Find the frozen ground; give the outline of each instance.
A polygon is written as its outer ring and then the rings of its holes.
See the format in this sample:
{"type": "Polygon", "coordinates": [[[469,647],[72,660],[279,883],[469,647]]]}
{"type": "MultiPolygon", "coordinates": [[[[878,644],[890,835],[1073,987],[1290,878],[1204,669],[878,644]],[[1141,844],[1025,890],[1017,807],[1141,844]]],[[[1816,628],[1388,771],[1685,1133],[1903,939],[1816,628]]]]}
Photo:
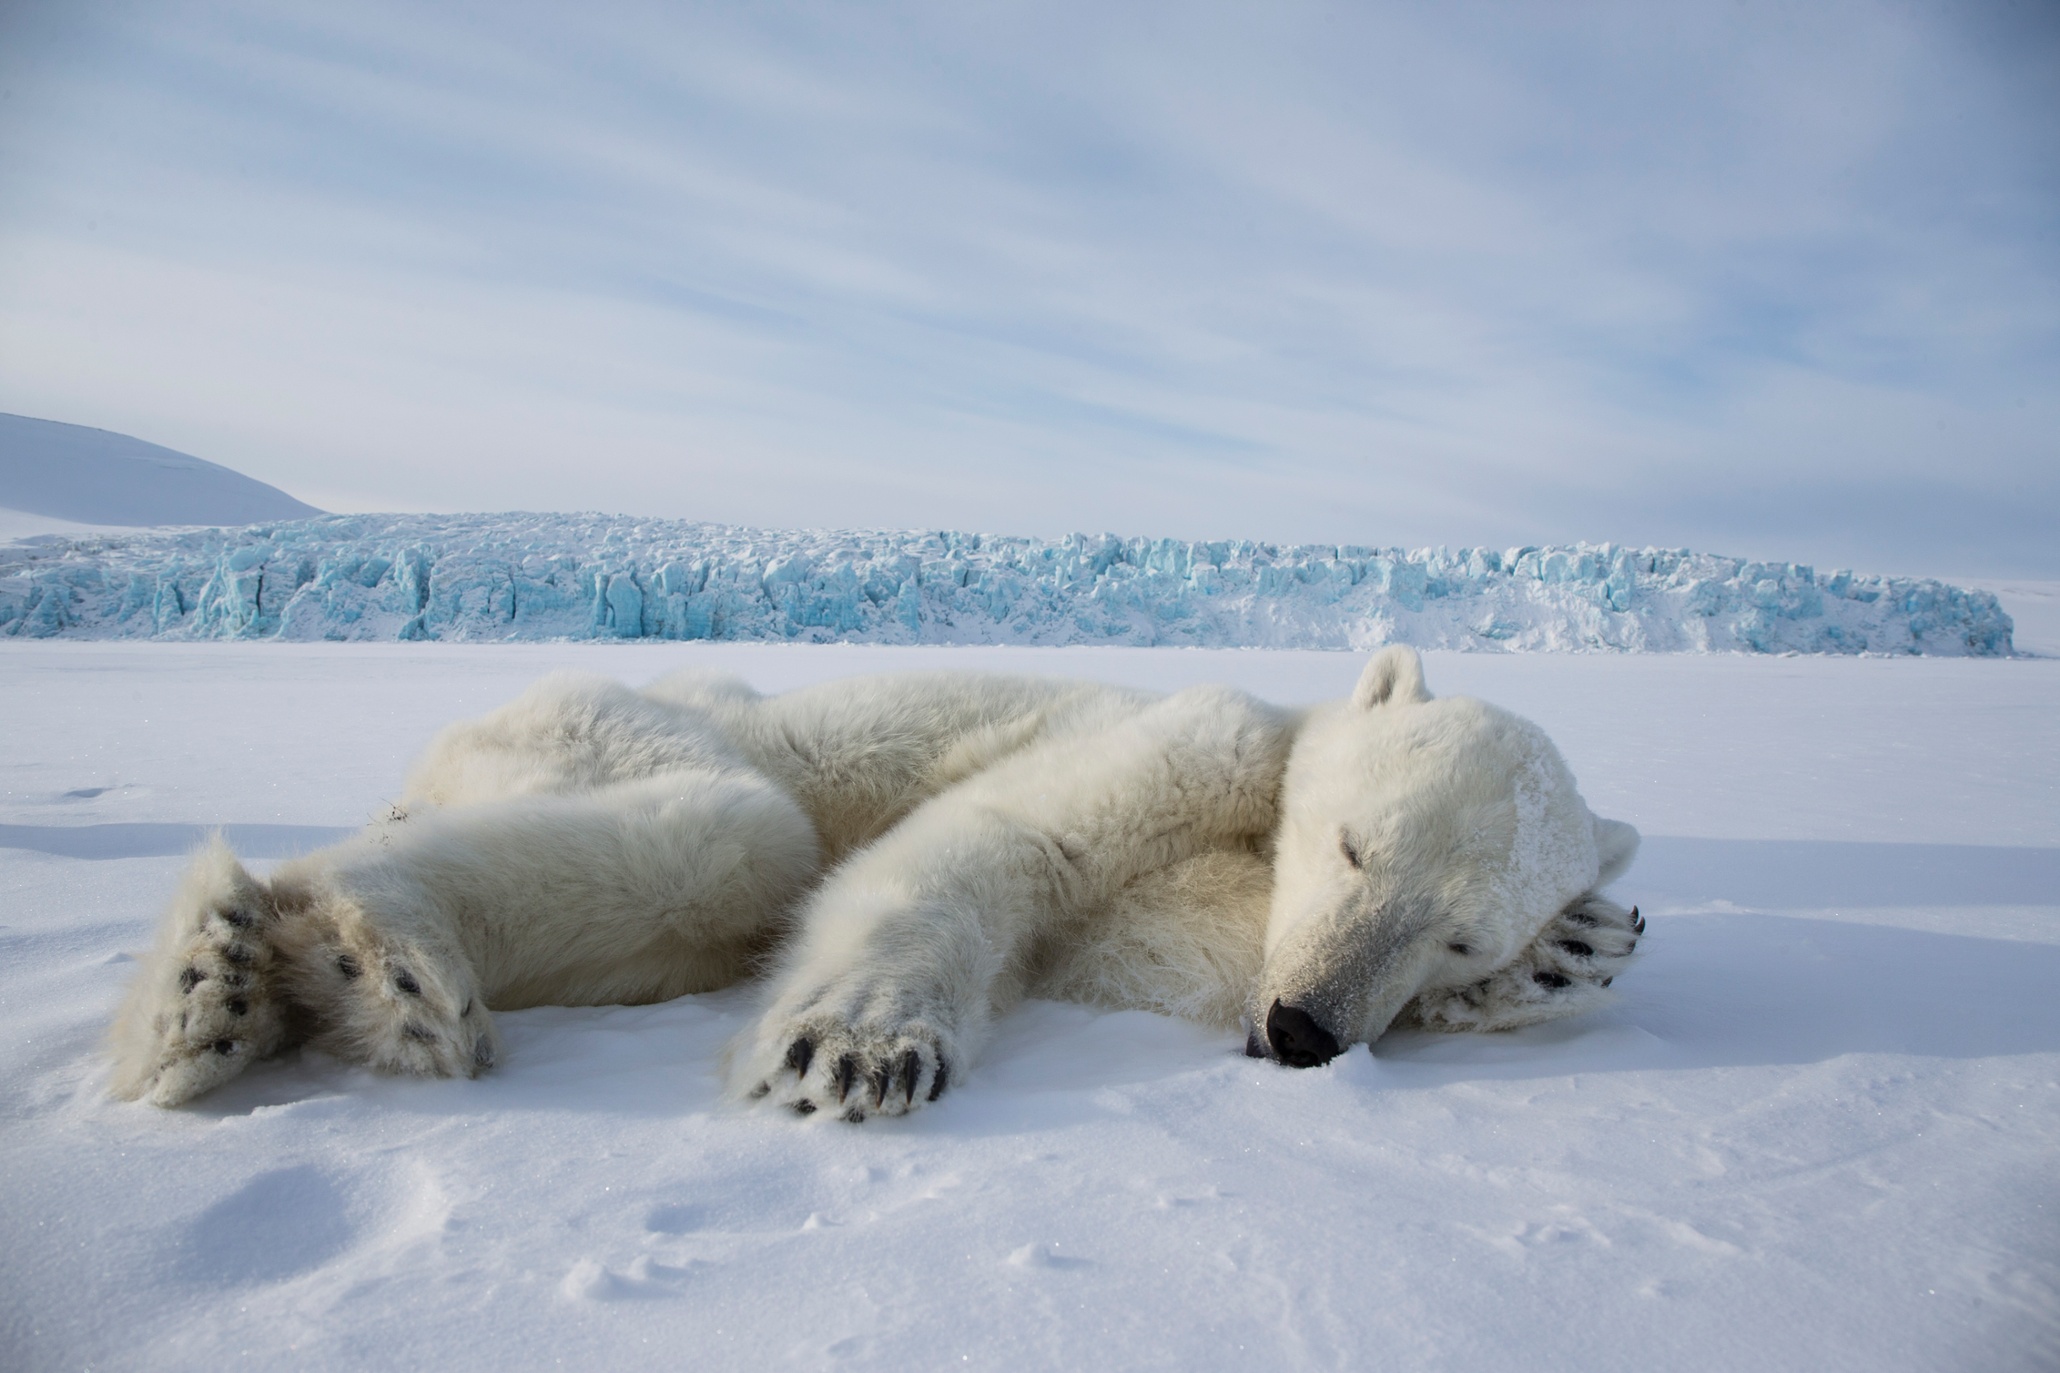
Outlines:
{"type": "Polygon", "coordinates": [[[194,1111],[107,1103],[94,1041],[198,826],[226,821],[247,853],[275,857],[372,812],[436,724],[496,704],[544,669],[572,662],[639,680],[687,661],[728,663],[770,689],[846,672],[938,663],[1089,674],[1163,687],[1218,678],[1292,701],[1342,693],[1360,662],[1330,653],[755,646],[167,645],[52,642],[0,651],[0,942],[0,1363],[10,1368],[1129,1368],[2017,1370],[2060,1366],[2060,662],[1431,654],[1432,686],[1490,696],[1548,725],[1601,813],[1634,820],[1650,837],[1621,891],[1654,917],[1643,957],[1608,1014],[1505,1038],[1393,1038],[1306,1073],[1246,1061],[1226,1036],[1151,1017],[1036,1003],[1007,1022],[988,1056],[940,1109],[860,1128],[721,1108],[712,1065],[747,1004],[735,993],[642,1008],[508,1014],[506,1067],[475,1083],[383,1081],[308,1055],[257,1070],[194,1111]]]}

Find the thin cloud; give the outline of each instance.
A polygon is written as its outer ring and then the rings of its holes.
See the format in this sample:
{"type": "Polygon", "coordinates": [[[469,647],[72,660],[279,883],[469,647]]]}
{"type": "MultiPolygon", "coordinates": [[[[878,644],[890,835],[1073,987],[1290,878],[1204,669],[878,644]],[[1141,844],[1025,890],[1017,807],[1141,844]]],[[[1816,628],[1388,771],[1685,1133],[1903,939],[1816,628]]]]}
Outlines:
{"type": "Polygon", "coordinates": [[[908,6],[765,9],[183,5],[17,14],[0,157],[0,408],[122,429],[230,464],[323,504],[361,508],[592,507],[780,525],[880,525],[1468,544],[1611,537],[1914,571],[2060,571],[2037,514],[2060,515],[2060,304],[2050,31],[2014,9],[1836,3],[1816,7],[908,6]]]}

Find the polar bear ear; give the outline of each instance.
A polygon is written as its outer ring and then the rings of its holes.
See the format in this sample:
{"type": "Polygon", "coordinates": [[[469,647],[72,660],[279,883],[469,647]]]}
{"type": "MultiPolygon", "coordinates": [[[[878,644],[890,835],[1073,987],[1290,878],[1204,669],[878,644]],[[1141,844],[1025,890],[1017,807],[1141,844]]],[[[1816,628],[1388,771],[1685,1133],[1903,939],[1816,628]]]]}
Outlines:
{"type": "Polygon", "coordinates": [[[1634,827],[1626,823],[1595,817],[1594,824],[1597,851],[1601,869],[1594,885],[1598,891],[1620,876],[1630,867],[1640,845],[1640,835],[1634,827]]]}
{"type": "Polygon", "coordinates": [[[1376,654],[1364,670],[1352,694],[1353,706],[1368,710],[1394,702],[1406,704],[1428,702],[1432,696],[1424,685],[1421,659],[1416,650],[1405,645],[1390,645],[1376,654]]]}

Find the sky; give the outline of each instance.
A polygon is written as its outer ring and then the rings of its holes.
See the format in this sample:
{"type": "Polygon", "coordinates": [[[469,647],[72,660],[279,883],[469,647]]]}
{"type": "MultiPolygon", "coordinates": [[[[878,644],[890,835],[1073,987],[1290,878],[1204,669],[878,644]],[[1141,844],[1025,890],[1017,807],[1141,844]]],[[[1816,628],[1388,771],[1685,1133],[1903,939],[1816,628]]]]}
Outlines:
{"type": "Polygon", "coordinates": [[[2060,8],[2041,0],[1693,4],[662,4],[8,3],[0,7],[0,410],[114,429],[228,465],[332,510],[591,509],[784,527],[953,528],[1421,546],[1613,540],[1904,574],[2060,576],[2060,8]]]}

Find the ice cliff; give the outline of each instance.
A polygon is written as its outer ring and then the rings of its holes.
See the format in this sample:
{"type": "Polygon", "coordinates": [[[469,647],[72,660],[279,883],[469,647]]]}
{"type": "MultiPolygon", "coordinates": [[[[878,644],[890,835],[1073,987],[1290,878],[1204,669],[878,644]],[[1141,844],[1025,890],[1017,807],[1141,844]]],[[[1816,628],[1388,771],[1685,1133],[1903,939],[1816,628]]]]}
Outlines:
{"type": "Polygon", "coordinates": [[[604,638],[1365,648],[1388,642],[1478,650],[1615,650],[2010,655],[2012,624],[1992,595],[1928,580],[1882,577],[1662,549],[1586,545],[1458,550],[1131,539],[1077,535],[1055,541],[959,533],[775,532],[699,523],[591,515],[496,514],[453,516],[333,516],[235,528],[159,529],[114,536],[38,538],[0,547],[0,633],[24,637],[475,641],[604,638]]]}

